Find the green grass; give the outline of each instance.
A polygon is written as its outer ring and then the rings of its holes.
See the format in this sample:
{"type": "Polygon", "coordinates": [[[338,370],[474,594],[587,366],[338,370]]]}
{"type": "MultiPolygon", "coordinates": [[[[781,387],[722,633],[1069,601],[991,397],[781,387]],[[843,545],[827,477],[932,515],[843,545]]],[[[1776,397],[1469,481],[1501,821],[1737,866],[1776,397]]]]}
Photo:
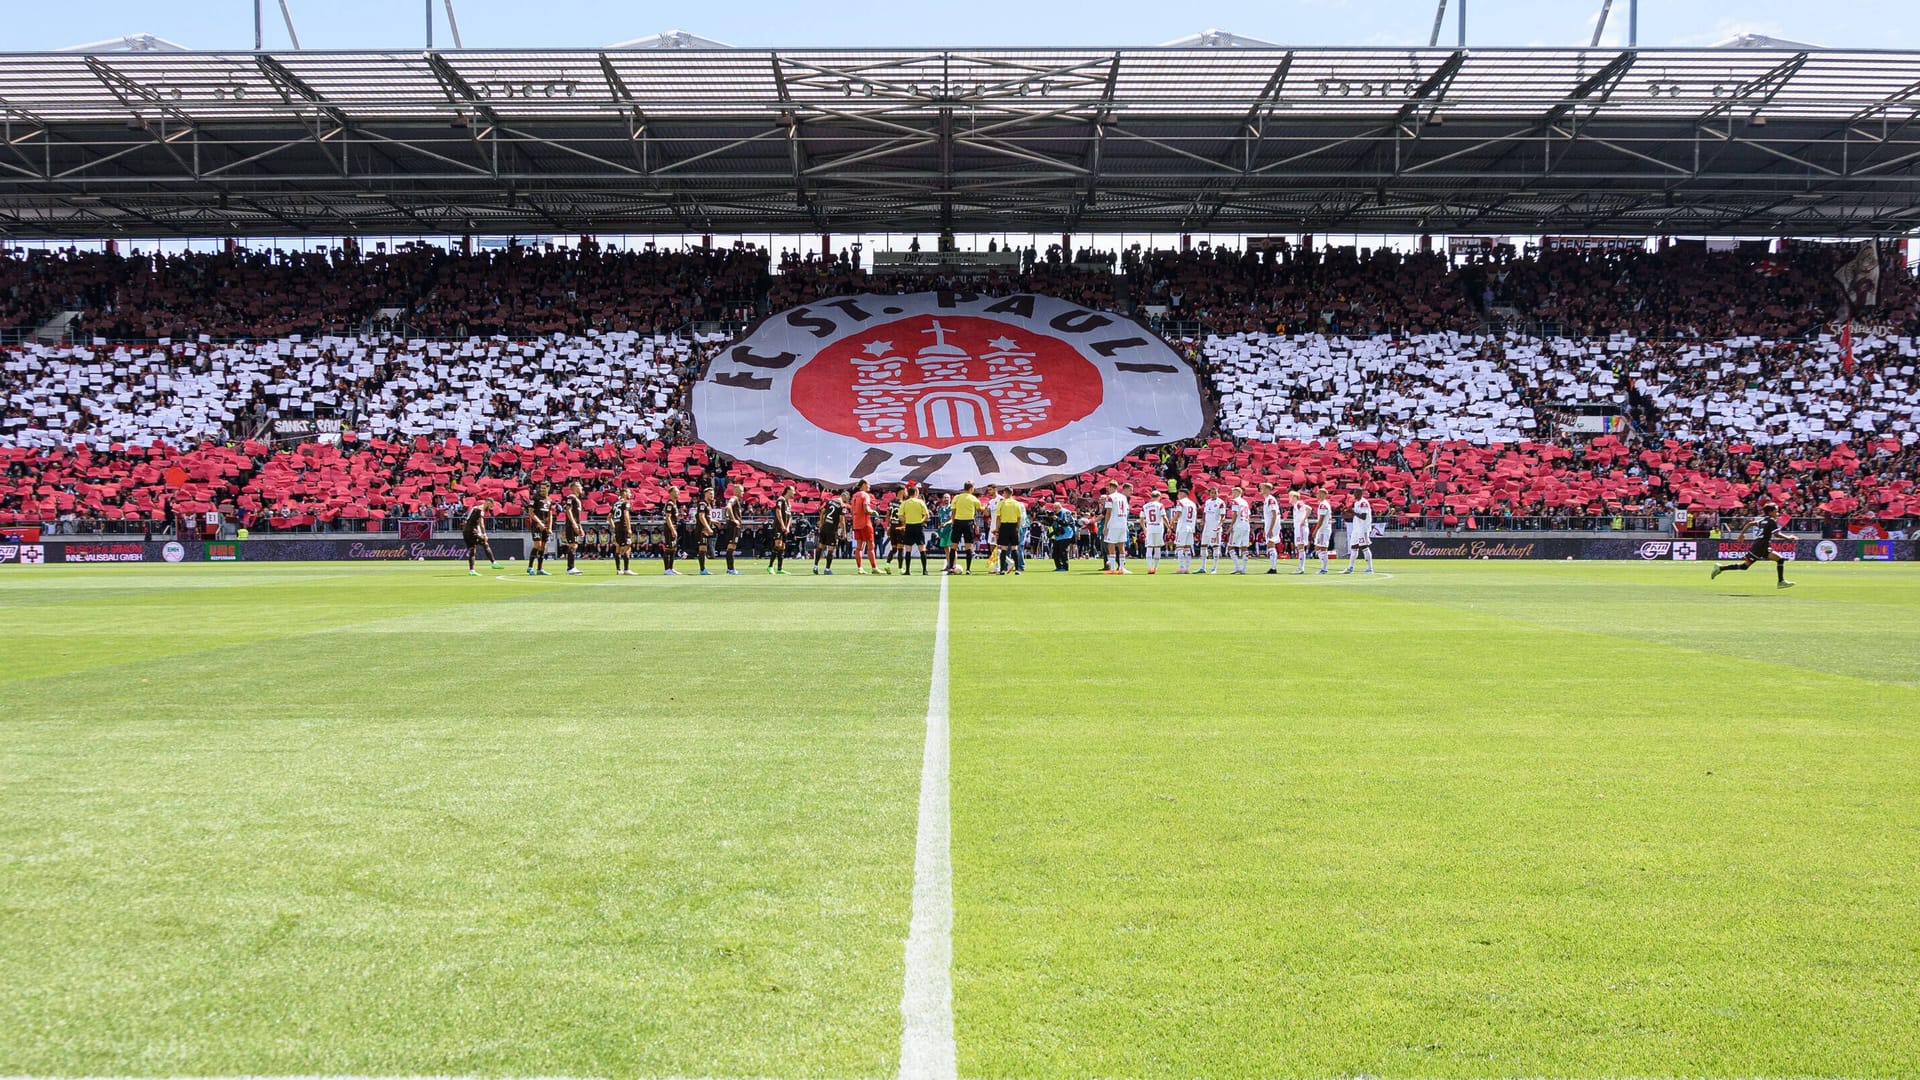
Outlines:
{"type": "MultiPolygon", "coordinates": [[[[1795,566],[1801,588],[1777,594],[1760,570],[1710,583],[1702,565],[1421,563],[1372,579],[978,576],[951,585],[955,1013],[961,1076],[1915,1076],[1920,1060],[1920,566],[1795,566]]],[[[445,565],[4,568],[0,580],[0,1075],[346,1074],[892,1076],[928,670],[936,601],[931,581],[751,577],[701,580],[469,578],[445,565]]]]}

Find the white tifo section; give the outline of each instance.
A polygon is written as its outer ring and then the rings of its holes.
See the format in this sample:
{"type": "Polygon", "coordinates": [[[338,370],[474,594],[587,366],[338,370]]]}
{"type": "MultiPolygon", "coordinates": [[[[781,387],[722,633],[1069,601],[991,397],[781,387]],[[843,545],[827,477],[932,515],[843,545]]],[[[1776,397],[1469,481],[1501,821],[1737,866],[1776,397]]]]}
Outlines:
{"type": "Polygon", "coordinates": [[[922,768],[910,928],[905,947],[904,987],[901,1005],[903,1020],[899,1080],[953,1080],[957,1075],[951,976],[953,910],[950,841],[948,701],[949,697],[948,640],[948,577],[941,577],[922,768]]]}

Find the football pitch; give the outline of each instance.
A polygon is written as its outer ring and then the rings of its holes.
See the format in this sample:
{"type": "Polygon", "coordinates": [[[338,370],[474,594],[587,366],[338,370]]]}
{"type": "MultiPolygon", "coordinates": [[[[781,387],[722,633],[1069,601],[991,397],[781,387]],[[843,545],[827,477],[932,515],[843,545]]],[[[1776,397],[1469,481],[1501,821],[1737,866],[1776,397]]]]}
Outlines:
{"type": "Polygon", "coordinates": [[[529,579],[515,567],[474,580],[454,564],[6,567],[0,578],[0,1076],[892,1077],[900,1070],[909,927],[928,843],[921,808],[932,717],[945,713],[951,962],[915,975],[951,981],[951,1034],[959,1077],[1916,1076],[1920,1052],[1920,565],[1794,565],[1783,593],[1766,567],[1710,582],[1703,563],[1383,563],[1374,577],[1263,576],[1045,574],[952,579],[943,592],[940,578],[776,577],[617,578],[600,562],[578,578],[529,579]]]}

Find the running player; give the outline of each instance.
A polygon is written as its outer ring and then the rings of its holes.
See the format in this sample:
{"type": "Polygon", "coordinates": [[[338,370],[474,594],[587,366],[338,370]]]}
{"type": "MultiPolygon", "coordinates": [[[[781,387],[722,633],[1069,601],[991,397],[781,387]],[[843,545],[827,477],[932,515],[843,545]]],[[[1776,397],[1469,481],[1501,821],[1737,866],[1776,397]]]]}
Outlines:
{"type": "Polygon", "coordinates": [[[721,539],[725,557],[726,573],[731,576],[738,576],[739,572],[734,564],[744,524],[742,500],[737,492],[728,496],[724,508],[724,514],[721,525],[721,539]]]}
{"type": "Polygon", "coordinates": [[[792,485],[786,485],[776,499],[773,507],[771,551],[768,572],[774,575],[785,575],[784,556],[792,525],[792,497],[795,490],[792,485]]]}
{"type": "Polygon", "coordinates": [[[1742,530],[1742,535],[1752,534],[1751,546],[1740,562],[1716,565],[1710,575],[1710,581],[1724,572],[1746,570],[1759,561],[1772,561],[1776,567],[1777,589],[1792,588],[1795,583],[1784,579],[1786,559],[1772,550],[1772,543],[1775,538],[1796,542],[1797,537],[1780,531],[1778,525],[1778,506],[1770,501],[1764,505],[1762,514],[1751,519],[1742,530]]]}
{"type": "Polygon", "coordinates": [[[921,576],[927,576],[926,538],[925,532],[929,514],[929,509],[917,484],[907,488],[906,496],[898,506],[897,510],[901,524],[901,535],[898,545],[901,552],[901,567],[903,576],[911,572],[910,557],[918,555],[921,576]]]}
{"type": "Polygon", "coordinates": [[[969,575],[977,542],[975,523],[981,509],[980,499],[974,493],[974,483],[968,480],[963,486],[961,492],[953,496],[950,502],[951,518],[951,541],[947,550],[946,574],[956,573],[956,559],[964,551],[965,567],[957,572],[969,575]]]}
{"type": "Polygon", "coordinates": [[[482,498],[468,513],[463,524],[463,540],[467,549],[470,576],[481,576],[476,567],[476,550],[484,550],[493,569],[500,569],[500,564],[491,550],[485,527],[485,517],[492,505],[491,500],[482,498]]]}
{"type": "Polygon", "coordinates": [[[868,570],[862,561],[863,556],[874,572],[878,573],[877,550],[874,515],[874,501],[868,480],[859,481],[849,500],[848,509],[855,548],[854,555],[857,574],[866,574],[868,570]]]}
{"type": "Polygon", "coordinates": [[[702,489],[700,501],[696,504],[691,534],[698,563],[698,576],[712,576],[706,565],[710,540],[717,532],[718,527],[716,522],[719,512],[715,502],[715,494],[711,487],[702,489]]]}
{"type": "Polygon", "coordinates": [[[825,558],[825,575],[832,576],[832,562],[840,542],[841,533],[846,517],[846,509],[837,493],[832,493],[823,504],[816,522],[816,547],[813,570],[816,575],[822,573],[821,560],[825,558]]]}
{"type": "Polygon", "coordinates": [[[1293,540],[1300,564],[1293,574],[1303,575],[1307,572],[1306,565],[1310,553],[1312,505],[1307,501],[1313,489],[1309,486],[1302,491],[1290,491],[1293,540]]]}
{"type": "Polygon", "coordinates": [[[1174,504],[1173,511],[1175,530],[1175,546],[1178,564],[1175,573],[1188,574],[1191,570],[1198,511],[1197,506],[1190,494],[1181,493],[1174,504]]]}
{"type": "Polygon", "coordinates": [[[1314,546],[1317,552],[1320,566],[1317,573],[1324,575],[1328,573],[1328,563],[1333,534],[1335,515],[1329,499],[1323,494],[1316,504],[1314,520],[1314,546]]]}
{"type": "Polygon", "coordinates": [[[563,503],[563,526],[561,549],[567,560],[566,574],[576,576],[582,573],[576,562],[584,537],[585,530],[582,519],[581,485],[577,481],[568,485],[563,503]]]}
{"type": "Polygon", "coordinates": [[[1109,481],[1106,486],[1106,493],[1102,498],[1104,514],[1102,536],[1106,551],[1106,568],[1104,572],[1110,574],[1130,574],[1124,565],[1124,556],[1128,538],[1128,517],[1130,508],[1126,497],[1121,491],[1118,481],[1109,481]]]}
{"type": "Polygon", "coordinates": [[[1366,560],[1366,574],[1374,573],[1371,545],[1372,514],[1370,502],[1363,492],[1356,492],[1356,497],[1351,509],[1352,518],[1348,530],[1349,552],[1349,564],[1342,574],[1353,574],[1356,557],[1363,552],[1366,560]]]}
{"type": "Polygon", "coordinates": [[[1149,576],[1155,574],[1165,540],[1166,508],[1157,491],[1151,493],[1140,511],[1144,537],[1146,572],[1149,576]]]}
{"type": "Polygon", "coordinates": [[[1202,508],[1201,565],[1200,573],[1207,574],[1217,573],[1218,562],[1223,545],[1224,533],[1224,521],[1228,507],[1218,488],[1210,490],[1202,508]]]}
{"type": "Polygon", "coordinates": [[[630,507],[630,490],[623,486],[619,491],[608,517],[617,576],[632,576],[631,563],[631,549],[633,534],[630,507]]]}
{"type": "Polygon", "coordinates": [[[663,576],[682,576],[673,567],[679,549],[680,533],[678,517],[679,509],[680,490],[677,485],[670,485],[662,506],[662,532],[660,549],[663,565],[663,576]]]}
{"type": "Polygon", "coordinates": [[[540,482],[534,485],[530,495],[527,512],[530,535],[530,550],[527,569],[529,575],[547,575],[544,566],[546,547],[551,537],[553,522],[553,511],[548,499],[546,483],[540,482]]]}
{"type": "Polygon", "coordinates": [[[1281,556],[1282,536],[1284,521],[1279,499],[1274,493],[1274,482],[1266,481],[1261,484],[1262,500],[1262,538],[1269,550],[1269,567],[1266,574],[1279,574],[1278,567],[1281,556]]]}
{"type": "Polygon", "coordinates": [[[1228,513],[1229,530],[1228,546],[1233,567],[1230,574],[1245,575],[1248,571],[1249,550],[1251,545],[1251,507],[1240,486],[1236,485],[1231,490],[1228,513]]]}

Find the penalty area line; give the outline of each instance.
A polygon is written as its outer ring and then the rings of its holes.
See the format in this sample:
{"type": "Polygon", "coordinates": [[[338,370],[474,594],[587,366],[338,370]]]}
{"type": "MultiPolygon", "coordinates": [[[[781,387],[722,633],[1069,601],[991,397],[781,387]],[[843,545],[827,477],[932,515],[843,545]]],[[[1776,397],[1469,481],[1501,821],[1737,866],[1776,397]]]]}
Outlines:
{"type": "Polygon", "coordinates": [[[957,1075],[951,977],[953,905],[950,841],[949,762],[948,576],[941,576],[922,762],[910,928],[905,947],[899,1080],[953,1080],[957,1075]]]}

